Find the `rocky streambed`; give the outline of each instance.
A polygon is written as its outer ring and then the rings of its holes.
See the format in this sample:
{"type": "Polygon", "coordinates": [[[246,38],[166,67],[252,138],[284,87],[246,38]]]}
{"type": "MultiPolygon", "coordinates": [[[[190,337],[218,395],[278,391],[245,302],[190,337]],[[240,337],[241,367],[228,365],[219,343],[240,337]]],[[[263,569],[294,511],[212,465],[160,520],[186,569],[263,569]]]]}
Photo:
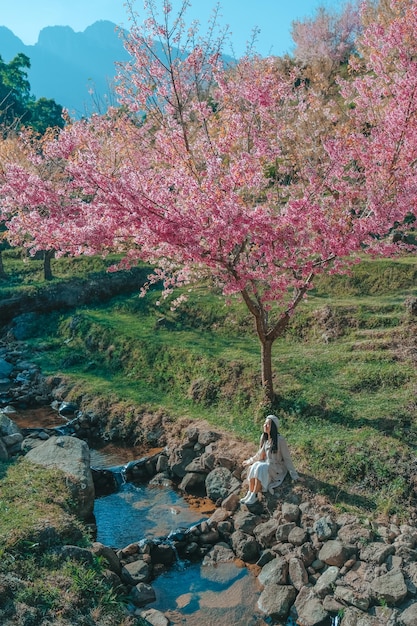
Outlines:
{"type": "Polygon", "coordinates": [[[126,431],[107,407],[83,398],[76,402],[67,402],[72,387],[60,377],[44,378],[38,367],[31,363],[24,343],[4,343],[0,351],[0,454],[3,461],[25,453],[34,463],[54,464],[70,474],[84,523],[90,523],[96,492],[116,489],[114,472],[90,467],[89,447],[93,441],[127,439],[159,450],[125,465],[125,480],[152,485],[169,485],[190,497],[206,498],[214,508],[205,521],[157,539],[140,539],[126,546],[116,547],[96,542],[88,549],[66,545],[67,553],[89,562],[93,553],[102,556],[107,564],[107,574],[115,589],[129,597],[131,612],[142,615],[152,624],[169,624],[169,615],[147,609],[155,597],[154,582],[180,559],[203,563],[214,568],[220,563],[238,563],[249,568],[257,578],[260,590],[254,610],[269,623],[308,626],[337,624],[341,626],[411,626],[417,624],[417,529],[413,519],[402,525],[395,518],[382,522],[338,512],[308,488],[302,478],[300,483],[285,482],[275,495],[265,494],[253,506],[240,505],[239,499],[246,486],[241,461],[253,452],[252,446],[230,438],[230,433],[215,431],[202,422],[174,421],[164,414],[139,413],[126,431]],[[13,420],[14,408],[54,403],[58,411],[66,412],[67,421],[63,430],[40,429],[23,433],[13,420]]]}

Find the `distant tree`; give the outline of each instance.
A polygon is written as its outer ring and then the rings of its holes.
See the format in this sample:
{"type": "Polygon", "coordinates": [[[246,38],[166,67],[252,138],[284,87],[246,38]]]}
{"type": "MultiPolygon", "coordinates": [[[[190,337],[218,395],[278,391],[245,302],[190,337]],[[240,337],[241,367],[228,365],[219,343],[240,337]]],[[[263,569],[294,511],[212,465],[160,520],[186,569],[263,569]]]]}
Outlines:
{"type": "Polygon", "coordinates": [[[62,128],[65,124],[65,120],[63,114],[63,110],[62,106],[56,103],[55,100],[42,97],[37,100],[31,100],[27,106],[29,118],[28,119],[27,125],[40,135],[44,135],[49,128],[62,128]]]}
{"type": "Polygon", "coordinates": [[[3,136],[16,131],[23,127],[29,127],[41,135],[50,127],[62,128],[65,123],[63,116],[63,107],[51,99],[41,98],[37,100],[31,94],[31,90],[27,72],[30,67],[30,60],[24,53],[18,53],[10,63],[5,63],[0,55],[0,126],[3,136]]]}
{"type": "MultiPolygon", "coordinates": [[[[55,251],[50,241],[43,247],[34,248],[37,237],[36,229],[42,221],[45,225],[49,215],[50,208],[46,200],[46,189],[42,195],[37,195],[39,187],[36,183],[40,178],[48,188],[48,197],[57,185],[63,170],[62,164],[57,160],[46,160],[43,153],[44,145],[57,136],[54,129],[50,128],[42,137],[30,130],[23,131],[17,135],[10,135],[0,143],[0,184],[8,180],[12,172],[19,172],[21,191],[15,193],[8,185],[4,186],[10,193],[9,199],[6,195],[0,203],[0,224],[2,228],[3,241],[5,245],[20,246],[33,253],[42,252],[44,280],[49,280],[53,278],[51,263],[55,251]],[[37,197],[37,204],[35,210],[33,200],[37,197]]],[[[60,204],[59,193],[52,200],[60,204]]]]}
{"type": "MultiPolygon", "coordinates": [[[[358,198],[371,230],[374,229],[375,237],[382,232],[378,225],[382,214],[388,217],[387,232],[392,232],[395,227],[397,239],[402,231],[407,231],[415,220],[417,212],[417,4],[414,0],[383,0],[376,6],[376,11],[369,13],[369,7],[365,7],[366,30],[358,43],[360,57],[351,59],[351,71],[359,73],[355,80],[345,82],[342,93],[352,119],[352,132],[347,142],[343,137],[335,141],[333,147],[338,150],[339,174],[347,183],[353,175],[361,184],[357,185],[358,198]]],[[[384,246],[387,240],[379,240],[377,245],[384,246]]]]}
{"type": "Polygon", "coordinates": [[[347,2],[340,11],[332,11],[322,6],[317,9],[314,17],[301,20],[293,21],[291,35],[295,45],[293,56],[295,62],[307,70],[305,74],[309,80],[316,83],[325,78],[328,85],[332,85],[344,66],[346,67],[351,54],[355,52],[357,40],[362,30],[362,25],[359,7],[359,0],[352,2],[347,2]]]}
{"type": "Polygon", "coordinates": [[[27,109],[27,104],[30,98],[30,85],[28,80],[26,71],[30,66],[30,62],[28,57],[21,52],[9,63],[5,63],[0,56],[0,124],[4,131],[8,132],[15,129],[24,123],[29,117],[29,113],[27,109]]]}

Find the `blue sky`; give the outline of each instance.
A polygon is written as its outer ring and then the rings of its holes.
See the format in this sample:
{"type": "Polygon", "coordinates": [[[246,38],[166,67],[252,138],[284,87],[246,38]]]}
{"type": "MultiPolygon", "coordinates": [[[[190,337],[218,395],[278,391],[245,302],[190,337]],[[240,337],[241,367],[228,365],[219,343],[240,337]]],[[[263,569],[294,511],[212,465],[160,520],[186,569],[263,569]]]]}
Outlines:
{"type": "MultiPolygon", "coordinates": [[[[232,43],[235,54],[239,56],[244,53],[247,41],[251,39],[253,28],[260,28],[256,50],[261,55],[280,55],[291,51],[292,41],[290,35],[292,21],[312,16],[319,5],[332,9],[336,9],[345,4],[342,0],[220,0],[221,25],[228,25],[232,33],[232,43]]],[[[46,26],[63,25],[72,27],[77,33],[98,20],[109,20],[122,27],[129,28],[128,13],[124,0],[0,0],[0,25],[8,27],[27,45],[36,43],[40,30],[46,26]]],[[[216,4],[216,0],[191,0],[191,6],[187,12],[191,19],[198,19],[203,30],[216,4]]],[[[135,8],[139,15],[143,15],[143,0],[135,0],[135,8]]],[[[175,8],[181,0],[171,0],[175,8]]],[[[163,0],[157,0],[159,6],[163,0]]]]}

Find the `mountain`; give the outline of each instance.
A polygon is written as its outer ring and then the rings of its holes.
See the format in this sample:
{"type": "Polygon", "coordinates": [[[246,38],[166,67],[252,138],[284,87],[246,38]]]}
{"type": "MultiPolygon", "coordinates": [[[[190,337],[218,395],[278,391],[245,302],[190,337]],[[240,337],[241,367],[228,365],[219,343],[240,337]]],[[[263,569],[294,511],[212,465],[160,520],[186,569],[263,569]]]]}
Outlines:
{"type": "Polygon", "coordinates": [[[117,72],[116,63],[128,60],[129,56],[123,45],[123,33],[112,22],[101,20],[86,28],[84,32],[76,32],[68,26],[52,26],[43,28],[35,45],[26,45],[7,28],[0,25],[0,54],[4,61],[8,62],[21,52],[29,57],[31,65],[28,75],[32,93],[36,99],[42,97],[51,98],[68,110],[71,116],[78,117],[106,109],[109,103],[115,103],[115,98],[111,96],[113,80],[117,72]]]}

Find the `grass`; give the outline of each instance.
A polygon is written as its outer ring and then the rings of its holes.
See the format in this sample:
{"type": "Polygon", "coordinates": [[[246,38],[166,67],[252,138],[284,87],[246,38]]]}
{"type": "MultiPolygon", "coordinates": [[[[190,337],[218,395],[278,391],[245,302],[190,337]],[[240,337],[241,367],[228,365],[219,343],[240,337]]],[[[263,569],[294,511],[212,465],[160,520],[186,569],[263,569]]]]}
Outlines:
{"type": "MultiPolygon", "coordinates": [[[[396,261],[367,261],[354,268],[352,276],[335,278],[334,294],[327,276],[319,283],[307,302],[296,314],[287,333],[275,342],[273,360],[278,401],[273,409],[280,415],[284,431],[294,451],[300,468],[326,485],[330,494],[341,487],[361,504],[364,496],[373,509],[387,509],[386,503],[381,506],[389,482],[404,478],[406,461],[412,457],[417,439],[415,408],[416,365],[407,354],[411,321],[404,306],[405,297],[415,296],[416,259],[410,256],[396,261]],[[384,455],[391,446],[399,452],[400,464],[387,457],[385,475],[376,456],[384,455]],[[390,292],[386,288],[388,277],[391,285],[390,292]],[[362,293],[356,293],[362,283],[362,293]]],[[[143,299],[134,294],[115,298],[99,306],[85,306],[67,313],[54,313],[40,317],[34,324],[30,341],[36,359],[46,374],[64,373],[76,381],[76,395],[101,396],[133,403],[153,411],[163,407],[170,415],[203,418],[255,442],[265,409],[262,399],[259,368],[260,347],[245,309],[238,301],[227,307],[221,297],[202,288],[190,294],[190,302],[180,311],[171,311],[168,304],[157,305],[160,295],[156,289],[143,299]]],[[[397,510],[409,502],[410,490],[405,484],[390,495],[388,509],[397,510]]]]}
{"type": "MultiPolygon", "coordinates": [[[[279,416],[296,465],[311,488],[329,498],[337,508],[367,515],[397,516],[407,520],[407,511],[416,504],[411,477],[416,471],[417,422],[416,323],[404,305],[406,298],[417,297],[417,258],[411,255],[392,261],[368,260],[353,268],[351,276],[323,277],[294,317],[286,334],[274,343],[273,363],[278,400],[274,407],[265,406],[260,387],[260,350],[251,319],[239,301],[225,307],[222,297],[202,287],[191,293],[189,301],[181,310],[171,311],[167,303],[157,304],[160,295],[155,288],[145,299],[137,295],[119,296],[98,306],[83,306],[70,311],[33,316],[27,341],[44,374],[61,375],[73,382],[69,398],[78,401],[82,396],[118,408],[115,423],[121,436],[134,438],[133,406],[149,412],[162,410],[172,417],[202,418],[256,444],[265,412],[273,409],[279,416]]],[[[51,515],[64,534],[71,504],[56,502],[49,495],[60,491],[48,476],[46,492],[41,482],[22,473],[20,465],[0,465],[2,494],[0,500],[0,536],[5,565],[19,550],[27,562],[40,563],[36,548],[36,519],[51,515]],[[14,508],[15,499],[26,508],[14,508]],[[16,481],[15,496],[10,490],[16,481]]],[[[6,270],[11,267],[18,277],[0,283],[0,297],[43,284],[35,261],[28,262],[33,274],[21,272],[18,259],[5,259],[6,270]]],[[[67,276],[84,277],[92,271],[98,271],[102,260],[65,260],[54,261],[55,283],[67,276]]],[[[45,613],[56,611],[56,587],[47,588],[40,583],[24,591],[25,601],[42,606],[45,613]]],[[[79,606],[84,602],[82,589],[94,572],[73,574],[68,570],[60,572],[79,606]]],[[[97,599],[91,598],[88,611],[104,610],[97,599]]],[[[111,594],[100,587],[100,593],[113,607],[111,594]]]]}
{"type": "Polygon", "coordinates": [[[65,481],[65,474],[29,463],[24,458],[12,463],[0,463],[1,487],[0,502],[0,584],[2,593],[0,607],[0,623],[32,624],[55,623],[74,626],[109,626],[113,624],[128,625],[125,605],[106,580],[104,574],[105,564],[95,557],[92,566],[70,558],[64,558],[60,553],[60,548],[68,544],[83,547],[91,545],[91,538],[83,524],[76,519],[74,505],[65,481]],[[14,615],[18,615],[18,621],[13,621],[14,615]]]}

